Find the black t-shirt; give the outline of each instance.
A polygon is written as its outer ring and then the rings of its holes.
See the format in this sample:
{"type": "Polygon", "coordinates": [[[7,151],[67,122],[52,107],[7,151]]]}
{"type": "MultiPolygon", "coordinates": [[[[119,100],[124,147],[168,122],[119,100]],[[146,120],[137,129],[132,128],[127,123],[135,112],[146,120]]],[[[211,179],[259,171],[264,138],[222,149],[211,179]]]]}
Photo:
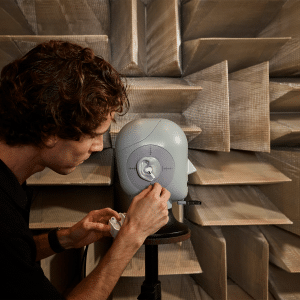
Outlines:
{"type": "Polygon", "coordinates": [[[45,276],[39,264],[35,262],[36,254],[36,246],[31,232],[29,229],[29,215],[31,200],[29,189],[25,184],[21,186],[14,175],[6,165],[0,159],[0,288],[0,299],[64,299],[61,294],[57,291],[45,276]]]}

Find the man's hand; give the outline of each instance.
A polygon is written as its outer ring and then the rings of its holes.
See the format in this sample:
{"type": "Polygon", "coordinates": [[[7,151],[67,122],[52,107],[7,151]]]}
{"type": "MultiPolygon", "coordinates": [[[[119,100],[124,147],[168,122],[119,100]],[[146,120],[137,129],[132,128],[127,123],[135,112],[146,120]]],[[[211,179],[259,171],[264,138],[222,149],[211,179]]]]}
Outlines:
{"type": "Polygon", "coordinates": [[[147,189],[144,190],[134,198],[126,214],[126,218],[122,227],[129,226],[137,239],[143,243],[146,238],[150,235],[156,232],[168,222],[168,211],[167,202],[170,197],[170,192],[164,188],[158,183],[156,183],[152,186],[151,184],[147,189]]]}
{"type": "Polygon", "coordinates": [[[67,230],[67,234],[63,230],[57,232],[58,238],[61,245],[66,249],[71,248],[80,248],[95,242],[96,241],[105,236],[111,236],[110,231],[110,227],[108,223],[111,217],[115,217],[118,221],[121,219],[118,213],[110,208],[106,208],[104,209],[96,210],[89,212],[87,216],[67,230]]]}

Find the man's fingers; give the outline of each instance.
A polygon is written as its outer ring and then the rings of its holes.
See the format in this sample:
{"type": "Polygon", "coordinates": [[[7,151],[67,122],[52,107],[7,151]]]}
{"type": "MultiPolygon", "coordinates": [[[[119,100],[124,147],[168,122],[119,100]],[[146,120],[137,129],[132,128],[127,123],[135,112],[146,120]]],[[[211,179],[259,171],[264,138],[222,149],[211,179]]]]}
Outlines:
{"type": "Polygon", "coordinates": [[[166,198],[169,199],[171,195],[171,194],[167,189],[163,188],[162,187],[161,196],[162,198],[166,198]]]}
{"type": "Polygon", "coordinates": [[[152,185],[150,185],[135,197],[138,199],[141,199],[145,197],[146,197],[147,194],[153,189],[152,185]]]}

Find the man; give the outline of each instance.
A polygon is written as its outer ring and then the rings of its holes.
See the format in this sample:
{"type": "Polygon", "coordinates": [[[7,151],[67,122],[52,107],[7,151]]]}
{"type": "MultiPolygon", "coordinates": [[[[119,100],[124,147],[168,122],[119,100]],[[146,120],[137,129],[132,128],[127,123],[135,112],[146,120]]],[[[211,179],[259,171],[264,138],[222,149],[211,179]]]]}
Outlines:
{"type": "MultiPolygon", "coordinates": [[[[26,186],[26,181],[31,175],[48,167],[60,174],[67,174],[71,172],[94,152],[103,150],[103,135],[109,128],[115,113],[123,113],[129,106],[125,88],[121,81],[118,73],[104,60],[94,55],[92,50],[68,42],[51,41],[37,46],[21,58],[4,67],[1,73],[0,90],[0,227],[1,241],[0,254],[1,284],[0,299],[64,299],[49,282],[36,262],[64,249],[79,248],[94,242],[104,236],[109,236],[109,219],[113,216],[119,219],[118,213],[109,208],[90,212],[86,217],[71,228],[51,231],[51,233],[33,237],[29,229],[30,198],[26,186]]],[[[166,224],[168,220],[167,202],[170,196],[168,191],[156,183],[147,188],[134,198],[128,211],[124,224],[108,252],[92,272],[75,287],[66,298],[71,299],[107,299],[126,266],[147,237],[166,224]]]]}

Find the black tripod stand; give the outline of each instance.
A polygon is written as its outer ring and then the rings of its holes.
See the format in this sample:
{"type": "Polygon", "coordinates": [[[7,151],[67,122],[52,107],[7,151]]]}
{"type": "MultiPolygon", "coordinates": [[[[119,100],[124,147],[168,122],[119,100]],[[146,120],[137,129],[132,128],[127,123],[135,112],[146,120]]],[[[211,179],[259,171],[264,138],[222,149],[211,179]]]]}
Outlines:
{"type": "Polygon", "coordinates": [[[171,209],[169,209],[169,222],[162,228],[156,233],[148,237],[144,242],[145,246],[145,279],[141,287],[141,293],[138,297],[139,300],[161,300],[161,284],[158,278],[158,245],[163,244],[174,243],[184,241],[190,237],[190,231],[188,227],[184,224],[177,221],[174,217],[171,209]]]}

